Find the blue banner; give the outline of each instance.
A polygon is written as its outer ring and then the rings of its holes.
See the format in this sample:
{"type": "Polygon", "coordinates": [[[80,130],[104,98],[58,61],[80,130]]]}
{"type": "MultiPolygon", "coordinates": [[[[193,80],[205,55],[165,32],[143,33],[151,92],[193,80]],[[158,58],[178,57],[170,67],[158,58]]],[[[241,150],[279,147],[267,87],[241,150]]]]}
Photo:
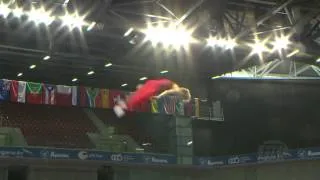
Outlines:
{"type": "Polygon", "coordinates": [[[252,164],[269,163],[282,161],[293,160],[315,160],[320,159],[320,148],[305,148],[307,149],[303,149],[289,150],[285,152],[281,152],[281,153],[274,152],[267,154],[261,154],[257,153],[238,155],[231,156],[217,157],[194,157],[193,160],[193,165],[195,165],[205,167],[213,167],[226,166],[239,165],[252,164]]]}
{"type": "MultiPolygon", "coordinates": [[[[150,154],[146,153],[117,153],[100,151],[86,150],[81,150],[46,148],[15,147],[0,147],[0,158],[30,158],[34,159],[57,160],[68,160],[91,161],[101,161],[118,163],[135,164],[173,165],[177,163],[177,157],[173,155],[150,154]]],[[[285,152],[274,152],[261,154],[257,153],[228,156],[216,157],[193,157],[193,165],[204,167],[214,167],[225,166],[244,165],[253,164],[268,163],[292,160],[316,160],[320,159],[320,148],[308,148],[304,149],[289,150],[285,152]]]]}
{"type": "Polygon", "coordinates": [[[103,161],[121,163],[146,164],[158,164],[156,165],[165,164],[176,164],[177,160],[176,156],[170,155],[149,154],[145,153],[116,153],[100,151],[82,150],[59,149],[47,148],[40,148],[18,147],[0,147],[0,158],[31,158],[36,159],[59,160],[78,160],[82,161],[86,160],[99,161],[103,161]]]}

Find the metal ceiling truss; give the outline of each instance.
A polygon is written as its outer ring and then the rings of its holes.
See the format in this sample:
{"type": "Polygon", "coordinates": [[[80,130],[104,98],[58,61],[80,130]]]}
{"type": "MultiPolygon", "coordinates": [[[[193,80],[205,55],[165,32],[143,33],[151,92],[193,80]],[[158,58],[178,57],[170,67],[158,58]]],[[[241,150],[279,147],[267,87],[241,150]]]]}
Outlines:
{"type": "MultiPolygon", "coordinates": [[[[279,6],[274,7],[265,14],[260,17],[256,18],[256,22],[254,24],[251,28],[246,28],[238,33],[237,32],[237,37],[239,38],[247,36],[250,32],[251,32],[255,33],[260,26],[264,25],[265,22],[271,18],[276,15],[280,12],[284,11],[284,12],[287,16],[289,20],[293,25],[294,20],[293,17],[294,17],[291,13],[291,11],[289,7],[288,6],[294,1],[292,0],[288,0],[283,3],[278,5],[279,6]]],[[[235,21],[237,23],[242,21],[235,21]]],[[[243,26],[242,24],[238,25],[239,26],[243,26]]],[[[270,28],[270,30],[273,30],[273,28],[270,28]]],[[[283,14],[282,12],[281,14],[283,14]]]]}
{"type": "Polygon", "coordinates": [[[199,7],[207,0],[203,0],[195,1],[195,3],[180,17],[179,17],[168,7],[161,3],[161,0],[153,0],[151,1],[140,1],[127,3],[119,4],[112,6],[110,12],[123,20],[128,21],[129,21],[124,15],[124,14],[128,14],[135,15],[148,18],[156,19],[157,21],[154,22],[158,23],[158,20],[176,23],[178,25],[184,21],[199,7]],[[133,7],[137,5],[147,5],[156,6],[165,11],[168,15],[169,16],[162,16],[158,15],[139,12],[135,11],[135,8],[127,8],[129,7],[133,7]]]}
{"type": "Polygon", "coordinates": [[[306,64],[299,63],[295,61],[286,61],[277,59],[271,62],[258,66],[254,66],[249,68],[236,71],[219,76],[213,77],[213,79],[277,79],[290,80],[294,79],[305,80],[311,79],[320,80],[320,68],[314,65],[306,64]]]}
{"type": "Polygon", "coordinates": [[[227,32],[233,36],[235,36],[240,32],[245,30],[250,25],[246,22],[249,22],[245,19],[250,18],[248,15],[249,12],[243,11],[237,11],[227,10],[223,16],[225,24],[224,22],[224,24],[226,31],[227,32]]]}

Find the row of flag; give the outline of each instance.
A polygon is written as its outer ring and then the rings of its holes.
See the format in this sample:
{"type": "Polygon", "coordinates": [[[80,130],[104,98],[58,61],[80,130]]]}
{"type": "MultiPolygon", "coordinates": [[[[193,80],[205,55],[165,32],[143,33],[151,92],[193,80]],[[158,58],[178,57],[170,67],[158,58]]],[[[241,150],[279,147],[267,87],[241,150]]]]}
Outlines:
{"type": "MultiPolygon", "coordinates": [[[[20,81],[3,79],[0,79],[0,101],[7,101],[32,104],[39,104],[63,106],[75,106],[95,108],[112,108],[116,104],[119,99],[125,99],[129,97],[131,92],[120,91],[120,90],[103,89],[79,86],[54,85],[50,84],[20,81]]],[[[142,105],[135,111],[142,112],[148,112],[166,114],[174,114],[190,116],[194,116],[199,107],[195,107],[195,102],[188,103],[184,103],[175,97],[168,96],[160,99],[154,100],[142,105]]]]}

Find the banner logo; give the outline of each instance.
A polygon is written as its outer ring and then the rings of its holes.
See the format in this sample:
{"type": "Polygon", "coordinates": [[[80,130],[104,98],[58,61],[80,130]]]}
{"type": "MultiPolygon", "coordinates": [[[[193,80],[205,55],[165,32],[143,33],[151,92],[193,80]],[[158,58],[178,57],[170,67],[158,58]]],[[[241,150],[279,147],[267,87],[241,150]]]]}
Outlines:
{"type": "Polygon", "coordinates": [[[40,157],[41,157],[45,159],[68,159],[70,158],[69,154],[59,153],[58,153],[54,151],[47,151],[45,150],[40,152],[40,157]]]}
{"type": "Polygon", "coordinates": [[[164,164],[168,164],[169,163],[167,159],[162,159],[152,156],[144,156],[144,159],[146,163],[153,163],[164,164]]]}
{"type": "Polygon", "coordinates": [[[111,158],[109,158],[113,161],[120,162],[124,160],[123,155],[121,154],[115,154],[111,155],[111,158]]]}
{"type": "Polygon", "coordinates": [[[84,160],[88,159],[89,155],[88,156],[88,152],[84,151],[80,151],[78,154],[79,159],[84,160]]]}

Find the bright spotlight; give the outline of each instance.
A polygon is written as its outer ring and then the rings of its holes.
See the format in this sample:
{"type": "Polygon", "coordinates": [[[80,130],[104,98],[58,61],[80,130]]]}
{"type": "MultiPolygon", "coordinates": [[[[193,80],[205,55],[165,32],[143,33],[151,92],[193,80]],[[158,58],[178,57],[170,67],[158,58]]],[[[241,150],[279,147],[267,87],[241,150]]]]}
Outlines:
{"type": "Polygon", "coordinates": [[[93,71],[90,71],[86,74],[91,75],[92,75],[96,72],[93,71]]]}
{"type": "Polygon", "coordinates": [[[65,0],[63,4],[65,7],[69,2],[70,0],[65,0]]]}
{"type": "Polygon", "coordinates": [[[3,3],[1,3],[0,6],[0,16],[3,16],[5,18],[10,14],[12,10],[9,8],[8,9],[8,5],[3,3]]]}
{"type": "Polygon", "coordinates": [[[20,18],[23,14],[24,16],[24,13],[22,9],[20,8],[16,8],[12,10],[13,14],[15,17],[20,18]]]}
{"type": "Polygon", "coordinates": [[[235,40],[233,39],[228,38],[226,39],[221,38],[209,37],[211,38],[207,39],[207,45],[213,47],[217,47],[215,46],[221,47],[227,49],[233,49],[237,44],[235,40]]]}
{"type": "Polygon", "coordinates": [[[48,60],[52,57],[48,56],[46,56],[42,58],[44,59],[42,60],[48,60]]]}
{"type": "Polygon", "coordinates": [[[23,76],[23,73],[19,73],[18,72],[17,77],[19,77],[23,76]]]}
{"type": "Polygon", "coordinates": [[[121,85],[121,87],[125,87],[129,84],[125,83],[121,85]]]}
{"type": "Polygon", "coordinates": [[[84,21],[84,17],[82,17],[76,14],[67,14],[62,17],[61,18],[61,19],[63,23],[63,25],[68,26],[71,30],[75,28],[80,28],[85,25],[88,24],[84,21]]]}
{"type": "Polygon", "coordinates": [[[72,81],[73,82],[75,82],[79,80],[77,78],[73,78],[72,81]]]}
{"type": "Polygon", "coordinates": [[[318,63],[320,63],[320,58],[319,58],[315,61],[318,63]]]}
{"type": "Polygon", "coordinates": [[[164,27],[159,25],[160,26],[154,27],[155,26],[150,26],[145,30],[142,32],[146,35],[145,40],[147,41],[151,41],[154,46],[161,44],[168,47],[168,46],[172,46],[176,48],[181,48],[179,47],[187,46],[192,40],[192,32],[185,29],[184,27],[180,26],[178,27],[174,25],[169,25],[168,27],[164,27]]]}
{"type": "Polygon", "coordinates": [[[105,67],[108,67],[112,66],[112,63],[109,63],[105,64],[105,67]]]}
{"type": "Polygon", "coordinates": [[[265,45],[261,43],[256,43],[254,47],[252,48],[252,52],[255,54],[259,54],[265,51],[266,49],[265,45]]]}
{"type": "Polygon", "coordinates": [[[35,23],[39,24],[43,23],[47,25],[51,24],[54,20],[54,17],[52,17],[50,12],[45,11],[45,9],[41,8],[37,8],[39,9],[33,9],[29,12],[27,14],[29,20],[30,18],[30,20],[35,22],[35,23]]]}
{"type": "Polygon", "coordinates": [[[159,73],[161,74],[165,74],[169,72],[168,70],[164,70],[159,73]]]}
{"type": "Polygon", "coordinates": [[[32,69],[36,68],[36,65],[33,65],[29,66],[29,69],[32,69]]]}
{"type": "Polygon", "coordinates": [[[287,49],[288,47],[291,43],[288,37],[280,36],[282,37],[277,37],[273,43],[272,42],[273,47],[273,51],[278,50],[287,49]]]}
{"type": "Polygon", "coordinates": [[[143,81],[147,79],[147,77],[142,77],[138,80],[143,81]]]}
{"type": "Polygon", "coordinates": [[[268,39],[266,39],[262,41],[261,41],[256,37],[254,41],[256,41],[252,44],[249,44],[247,45],[251,47],[251,53],[248,55],[251,56],[255,54],[257,54],[261,60],[262,58],[262,56],[264,52],[268,52],[270,51],[266,46],[266,41],[267,43],[268,39]]]}

